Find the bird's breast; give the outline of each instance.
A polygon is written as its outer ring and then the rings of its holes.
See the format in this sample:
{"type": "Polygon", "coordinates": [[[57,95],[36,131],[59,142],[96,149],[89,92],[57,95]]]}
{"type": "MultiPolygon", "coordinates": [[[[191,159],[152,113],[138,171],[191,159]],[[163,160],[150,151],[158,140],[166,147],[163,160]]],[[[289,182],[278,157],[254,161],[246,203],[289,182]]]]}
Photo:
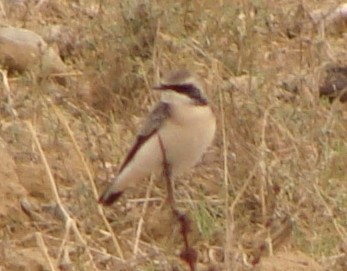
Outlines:
{"type": "Polygon", "coordinates": [[[216,124],[214,115],[209,107],[205,106],[189,106],[183,107],[173,108],[169,119],[159,132],[163,142],[167,158],[168,161],[172,168],[173,174],[180,174],[197,163],[207,148],[211,143],[215,134],[216,124]]]}

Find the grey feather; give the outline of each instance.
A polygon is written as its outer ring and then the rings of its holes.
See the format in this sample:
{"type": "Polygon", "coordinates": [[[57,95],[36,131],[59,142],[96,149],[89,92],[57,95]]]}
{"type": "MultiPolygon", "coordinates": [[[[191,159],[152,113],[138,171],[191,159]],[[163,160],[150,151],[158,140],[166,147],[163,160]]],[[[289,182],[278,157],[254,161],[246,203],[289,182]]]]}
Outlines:
{"type": "Polygon", "coordinates": [[[165,121],[170,115],[170,106],[168,103],[160,102],[156,106],[151,112],[144,123],[139,131],[135,142],[130,150],[121,167],[119,172],[121,172],[136,154],[136,153],[143,144],[160,128],[165,121]]]}

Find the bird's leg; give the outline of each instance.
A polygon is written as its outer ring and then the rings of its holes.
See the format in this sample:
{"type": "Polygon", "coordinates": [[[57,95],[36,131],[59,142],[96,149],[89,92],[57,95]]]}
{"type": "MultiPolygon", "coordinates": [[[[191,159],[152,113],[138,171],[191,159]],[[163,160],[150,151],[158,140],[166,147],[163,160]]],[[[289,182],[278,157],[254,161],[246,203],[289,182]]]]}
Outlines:
{"type": "Polygon", "coordinates": [[[171,173],[171,167],[167,160],[165,147],[164,146],[161,138],[160,135],[158,136],[159,140],[160,148],[162,153],[163,161],[163,174],[166,180],[167,191],[168,193],[168,200],[171,208],[174,212],[176,210],[175,207],[175,201],[173,193],[173,183],[171,179],[172,174],[171,173]]]}
{"type": "Polygon", "coordinates": [[[190,230],[190,221],[187,215],[181,212],[177,209],[175,205],[175,201],[173,193],[173,184],[171,178],[172,174],[170,165],[167,160],[166,153],[160,134],[158,137],[163,159],[163,174],[166,180],[167,189],[168,193],[168,200],[172,211],[174,216],[176,217],[180,224],[181,228],[181,234],[183,238],[185,247],[183,251],[182,251],[180,255],[181,259],[185,261],[189,266],[191,271],[195,271],[195,268],[197,260],[197,253],[195,249],[189,245],[188,235],[190,230]]]}
{"type": "Polygon", "coordinates": [[[166,179],[166,183],[168,194],[168,200],[170,205],[173,210],[175,210],[175,200],[173,190],[173,183],[171,179],[171,170],[170,165],[166,162],[164,162],[164,174],[166,179]]]}

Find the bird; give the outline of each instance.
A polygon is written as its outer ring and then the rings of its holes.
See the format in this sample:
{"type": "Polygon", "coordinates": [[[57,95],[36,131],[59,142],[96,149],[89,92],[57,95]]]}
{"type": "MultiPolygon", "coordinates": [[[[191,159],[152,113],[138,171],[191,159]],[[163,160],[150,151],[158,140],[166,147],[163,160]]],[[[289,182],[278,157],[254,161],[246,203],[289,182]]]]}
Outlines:
{"type": "Polygon", "coordinates": [[[159,174],[164,171],[164,163],[167,163],[167,168],[169,173],[169,177],[175,177],[181,175],[196,164],[201,158],[203,154],[213,141],[216,129],[216,118],[200,82],[195,73],[188,70],[181,69],[172,71],[165,76],[159,85],[153,86],[153,90],[160,92],[160,100],[153,108],[139,130],[136,137],[135,141],[130,149],[121,165],[117,175],[112,179],[111,183],[104,191],[99,198],[98,202],[105,206],[110,206],[127,190],[136,188],[141,181],[152,174],[159,174]]]}

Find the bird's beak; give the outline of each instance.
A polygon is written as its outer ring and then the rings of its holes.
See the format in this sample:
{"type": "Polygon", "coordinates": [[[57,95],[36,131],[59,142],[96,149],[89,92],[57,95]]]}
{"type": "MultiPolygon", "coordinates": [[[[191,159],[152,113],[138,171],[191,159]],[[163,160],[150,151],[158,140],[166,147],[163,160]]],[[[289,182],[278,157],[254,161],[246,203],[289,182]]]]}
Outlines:
{"type": "Polygon", "coordinates": [[[161,85],[155,85],[151,87],[153,88],[151,89],[156,90],[163,90],[163,86],[161,85]]]}
{"type": "Polygon", "coordinates": [[[158,91],[162,90],[166,90],[169,88],[167,86],[163,84],[158,84],[160,85],[156,85],[151,88],[154,90],[160,90],[158,91]]]}

